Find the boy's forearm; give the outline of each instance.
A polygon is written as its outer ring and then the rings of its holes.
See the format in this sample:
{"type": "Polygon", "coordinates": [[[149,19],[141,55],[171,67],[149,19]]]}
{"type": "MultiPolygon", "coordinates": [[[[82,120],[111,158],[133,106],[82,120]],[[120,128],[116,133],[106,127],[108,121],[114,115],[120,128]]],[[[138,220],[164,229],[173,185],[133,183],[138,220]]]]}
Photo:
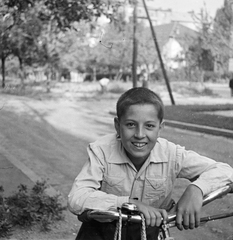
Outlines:
{"type": "Polygon", "coordinates": [[[129,202],[129,197],[127,196],[117,196],[112,194],[108,194],[102,191],[97,190],[91,191],[90,192],[90,189],[86,191],[82,190],[82,193],[75,192],[71,192],[68,197],[68,202],[69,210],[73,213],[77,215],[80,214],[87,209],[93,209],[104,210],[117,209],[117,208],[122,206],[123,203],[128,202],[129,202]]]}
{"type": "Polygon", "coordinates": [[[197,194],[203,197],[203,192],[201,188],[193,184],[191,184],[186,188],[185,192],[186,191],[190,192],[195,195],[196,194],[197,194]]]}

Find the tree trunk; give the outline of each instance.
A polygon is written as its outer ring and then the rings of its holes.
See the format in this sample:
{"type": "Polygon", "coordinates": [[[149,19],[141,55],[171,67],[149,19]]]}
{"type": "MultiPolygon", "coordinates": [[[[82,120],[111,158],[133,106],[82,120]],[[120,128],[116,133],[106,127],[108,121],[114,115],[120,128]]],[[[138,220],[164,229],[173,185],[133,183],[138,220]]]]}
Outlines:
{"type": "Polygon", "coordinates": [[[93,66],[93,80],[95,83],[97,79],[96,76],[96,66],[93,66]]]}
{"type": "Polygon", "coordinates": [[[49,66],[47,75],[46,88],[46,92],[49,93],[51,92],[51,86],[50,85],[52,74],[51,68],[49,66]]]}
{"type": "Polygon", "coordinates": [[[5,88],[5,58],[3,57],[1,58],[2,68],[2,88],[5,88]]]}
{"type": "Polygon", "coordinates": [[[114,80],[118,81],[121,80],[123,74],[121,70],[120,68],[114,78],[114,80]]]}
{"type": "Polygon", "coordinates": [[[204,83],[204,70],[202,69],[200,69],[200,82],[202,86],[204,83]]]}
{"type": "Polygon", "coordinates": [[[21,89],[24,89],[25,88],[24,79],[25,75],[23,66],[23,62],[22,58],[18,57],[20,66],[20,72],[19,72],[21,84],[21,89]]]}
{"type": "Polygon", "coordinates": [[[136,35],[137,27],[137,0],[134,0],[134,4],[133,19],[133,48],[132,65],[132,76],[133,86],[134,88],[137,87],[137,54],[138,48],[137,44],[138,44],[136,35]]]}

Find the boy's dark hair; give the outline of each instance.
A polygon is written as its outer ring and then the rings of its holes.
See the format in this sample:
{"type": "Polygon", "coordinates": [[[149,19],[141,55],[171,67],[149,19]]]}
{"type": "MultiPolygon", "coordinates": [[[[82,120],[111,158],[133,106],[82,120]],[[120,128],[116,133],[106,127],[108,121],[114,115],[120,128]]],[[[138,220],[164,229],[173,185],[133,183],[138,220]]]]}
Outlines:
{"type": "Polygon", "coordinates": [[[162,122],[164,115],[164,106],[162,101],[160,97],[154,92],[146,88],[140,87],[136,87],[138,88],[134,88],[130,89],[121,95],[117,102],[116,108],[117,114],[118,119],[120,120],[127,110],[131,105],[142,104],[153,104],[156,108],[158,112],[158,117],[160,121],[161,122],[162,122]]]}

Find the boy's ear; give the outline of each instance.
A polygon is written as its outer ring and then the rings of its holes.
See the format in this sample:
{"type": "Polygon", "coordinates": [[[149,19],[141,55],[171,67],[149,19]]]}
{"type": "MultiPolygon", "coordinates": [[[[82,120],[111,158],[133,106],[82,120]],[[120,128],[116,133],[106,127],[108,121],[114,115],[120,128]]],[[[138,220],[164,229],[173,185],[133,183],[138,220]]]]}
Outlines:
{"type": "Polygon", "coordinates": [[[115,129],[118,135],[120,134],[120,123],[118,118],[116,116],[114,119],[114,123],[115,129]]]}
{"type": "Polygon", "coordinates": [[[160,124],[160,130],[163,130],[165,126],[165,121],[163,120],[160,124]]]}
{"type": "Polygon", "coordinates": [[[163,120],[160,124],[159,129],[159,134],[160,136],[160,132],[164,129],[165,125],[165,122],[163,120]]]}

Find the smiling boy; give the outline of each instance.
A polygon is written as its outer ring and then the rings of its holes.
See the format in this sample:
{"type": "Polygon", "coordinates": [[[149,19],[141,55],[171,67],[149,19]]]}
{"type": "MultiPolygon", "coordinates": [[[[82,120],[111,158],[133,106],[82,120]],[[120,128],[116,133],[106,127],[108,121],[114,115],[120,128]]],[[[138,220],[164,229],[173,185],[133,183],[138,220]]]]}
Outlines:
{"type": "MultiPolygon", "coordinates": [[[[88,209],[96,209],[103,210],[116,209],[126,202],[134,203],[138,209],[145,216],[147,227],[147,240],[154,239],[158,234],[158,227],[163,219],[167,219],[167,211],[171,210],[172,202],[171,195],[176,178],[184,178],[191,181],[173,210],[177,212],[176,224],[179,229],[192,229],[200,225],[200,211],[202,206],[203,196],[224,185],[233,182],[233,170],[228,164],[220,163],[177,145],[159,137],[161,131],[163,127],[164,107],[160,97],[151,90],[144,88],[133,88],[124,93],[117,102],[117,116],[114,120],[116,134],[111,134],[103,137],[88,146],[89,160],[76,178],[68,198],[69,209],[75,214],[79,215],[88,209]]],[[[109,240],[114,239],[115,222],[107,223],[102,223],[95,221],[83,223],[76,239],[81,240],[109,240]]],[[[123,228],[123,239],[132,240],[140,239],[140,224],[129,224],[123,228]]]]}

